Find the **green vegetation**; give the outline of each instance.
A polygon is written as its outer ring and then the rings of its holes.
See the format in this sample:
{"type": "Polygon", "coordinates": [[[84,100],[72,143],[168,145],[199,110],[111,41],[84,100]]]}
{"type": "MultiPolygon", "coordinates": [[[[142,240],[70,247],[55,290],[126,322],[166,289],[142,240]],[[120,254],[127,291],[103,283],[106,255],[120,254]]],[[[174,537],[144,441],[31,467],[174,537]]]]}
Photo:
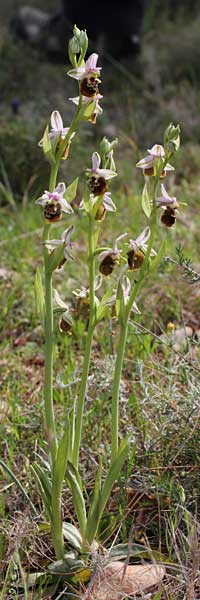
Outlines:
{"type": "MultiPolygon", "coordinates": [[[[133,563],[141,559],[141,545],[149,549],[143,559],[148,558],[167,563],[167,576],[159,598],[174,600],[199,598],[198,553],[199,444],[200,346],[199,301],[199,171],[200,151],[198,146],[200,126],[198,73],[199,63],[192,41],[197,25],[192,24],[183,39],[190,47],[187,64],[184,59],[186,49],[180,47],[176,67],[172,71],[173,57],[178,51],[174,42],[180,38],[171,25],[165,22],[165,29],[156,39],[148,29],[145,39],[139,78],[135,78],[128,65],[123,73],[108,66],[104,82],[104,113],[95,130],[91,124],[84,125],[81,134],[81,150],[77,153],[78,141],[73,143],[68,164],[68,183],[88,165],[88,157],[96,148],[97,136],[118,137],[117,161],[118,179],[113,197],[118,209],[114,220],[108,215],[105,220],[102,244],[108,239],[110,244],[121,232],[121,222],[123,214],[123,228],[133,239],[143,225],[140,211],[142,184],[142,177],[135,168],[139,146],[144,149],[161,140],[161,133],[170,120],[181,122],[184,143],[176,160],[176,174],[170,177],[170,190],[179,201],[187,203],[178,216],[175,228],[169,232],[159,271],[150,275],[147,289],[140,291],[139,304],[142,315],[132,315],[128,333],[128,350],[120,390],[121,436],[129,433],[131,438],[131,453],[122,475],[115,487],[100,526],[100,541],[107,549],[114,543],[134,542],[133,563]],[[197,280],[186,270],[189,258],[197,280]],[[122,107],[122,89],[126,112],[122,107]]],[[[59,583],[47,566],[54,558],[48,527],[30,466],[39,453],[45,462],[47,451],[41,414],[44,361],[44,339],[40,321],[35,309],[34,282],[36,269],[42,267],[42,219],[34,201],[48,184],[48,166],[36,144],[52,109],[59,109],[68,124],[72,113],[64,99],[72,95],[73,83],[65,80],[66,67],[48,64],[34,49],[26,53],[24,44],[15,44],[6,31],[1,46],[2,81],[3,94],[0,124],[0,151],[1,257],[0,278],[1,312],[0,316],[1,348],[0,365],[2,388],[0,411],[1,459],[13,472],[30,498],[38,514],[37,519],[23,492],[0,462],[0,553],[2,561],[2,583],[1,600],[35,598],[67,598],[66,577],[61,575],[59,583]],[[20,98],[19,115],[12,115],[10,103],[14,95],[20,98]]],[[[105,453],[110,445],[111,397],[110,393],[118,331],[115,320],[111,318],[109,328],[102,323],[95,333],[84,419],[84,437],[81,451],[82,473],[89,505],[100,451],[105,475],[105,453]]],[[[86,266],[83,260],[83,228],[88,225],[76,208],[82,196],[81,183],[74,205],[78,245],[75,252],[76,262],[69,262],[67,281],[61,273],[56,276],[59,294],[79,317],[73,336],[62,336],[57,327],[56,338],[59,354],[54,349],[56,417],[61,423],[72,407],[78,384],[86,335],[87,307],[72,299],[71,291],[88,283],[86,266]]],[[[66,485],[63,501],[63,514],[66,521],[74,518],[70,494],[66,485]]],[[[56,238],[63,229],[62,223],[55,225],[56,238]]],[[[80,585],[80,595],[85,590],[84,581],[80,585]]],[[[65,162],[62,168],[65,180],[65,162]]],[[[152,591],[151,600],[157,598],[152,591]]]]}

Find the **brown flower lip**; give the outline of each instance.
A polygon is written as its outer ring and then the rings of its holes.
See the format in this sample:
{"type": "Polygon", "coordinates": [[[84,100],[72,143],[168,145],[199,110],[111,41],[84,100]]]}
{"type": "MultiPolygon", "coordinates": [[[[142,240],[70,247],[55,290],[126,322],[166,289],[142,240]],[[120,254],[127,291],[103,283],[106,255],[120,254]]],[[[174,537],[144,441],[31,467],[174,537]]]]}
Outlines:
{"type": "Polygon", "coordinates": [[[110,253],[105,256],[101,262],[99,267],[99,271],[105,276],[106,276],[110,275],[113,271],[118,259],[118,257],[116,254],[112,253],[110,253]]]}
{"type": "Polygon", "coordinates": [[[92,175],[89,179],[89,186],[91,191],[94,195],[95,196],[103,195],[104,193],[108,191],[108,187],[106,181],[104,177],[96,175],[92,175]]]}
{"type": "Polygon", "coordinates": [[[138,250],[131,249],[131,250],[127,252],[128,261],[128,265],[130,270],[135,270],[139,269],[142,265],[145,257],[142,251],[138,249],[138,250]]]}
{"type": "Polygon", "coordinates": [[[98,78],[94,76],[89,76],[91,77],[85,77],[85,78],[81,80],[80,86],[80,90],[81,94],[89,98],[92,98],[99,94],[98,84],[99,80],[98,78]]]}
{"type": "Polygon", "coordinates": [[[170,207],[166,207],[161,217],[161,221],[164,225],[168,227],[172,227],[175,223],[176,219],[176,213],[175,209],[170,207]]]}
{"type": "Polygon", "coordinates": [[[61,318],[59,325],[59,327],[60,331],[69,334],[67,335],[71,335],[71,332],[72,326],[68,321],[63,318],[61,318]]]}
{"type": "Polygon", "coordinates": [[[62,208],[59,202],[50,202],[49,204],[48,202],[44,208],[44,216],[47,221],[54,222],[61,220],[62,216],[62,208]]]}

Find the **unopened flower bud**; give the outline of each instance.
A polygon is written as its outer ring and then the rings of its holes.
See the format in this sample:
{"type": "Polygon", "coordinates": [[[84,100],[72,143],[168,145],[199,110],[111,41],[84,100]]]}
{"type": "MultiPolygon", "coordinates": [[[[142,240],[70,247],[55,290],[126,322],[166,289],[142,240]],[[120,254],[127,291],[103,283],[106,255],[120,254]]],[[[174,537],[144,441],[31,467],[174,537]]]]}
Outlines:
{"type": "Polygon", "coordinates": [[[80,38],[81,30],[75,25],[74,24],[73,32],[74,38],[75,36],[78,40],[80,38]]]}
{"type": "Polygon", "coordinates": [[[87,34],[85,30],[82,30],[80,33],[79,41],[81,49],[82,56],[84,57],[86,54],[88,47],[88,38],[87,34]]]}
{"type": "Polygon", "coordinates": [[[80,51],[80,45],[78,39],[76,37],[72,37],[69,42],[69,49],[70,53],[74,54],[78,54],[80,51]]]}
{"type": "Polygon", "coordinates": [[[106,137],[104,135],[104,137],[101,141],[100,146],[100,150],[102,156],[102,154],[106,155],[110,150],[110,143],[106,137]]]}
{"type": "Polygon", "coordinates": [[[171,122],[170,124],[166,130],[164,136],[164,142],[169,152],[173,152],[178,150],[180,145],[180,127],[179,125],[175,126],[171,122]]]}

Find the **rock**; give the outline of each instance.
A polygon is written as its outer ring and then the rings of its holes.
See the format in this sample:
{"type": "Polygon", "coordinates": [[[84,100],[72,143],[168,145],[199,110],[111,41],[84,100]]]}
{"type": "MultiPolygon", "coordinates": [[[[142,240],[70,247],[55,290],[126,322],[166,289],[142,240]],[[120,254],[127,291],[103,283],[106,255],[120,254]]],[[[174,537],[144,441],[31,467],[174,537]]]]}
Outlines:
{"type": "Polygon", "coordinates": [[[156,586],[161,582],[165,575],[165,568],[161,565],[156,564],[130,565],[126,566],[125,563],[118,561],[113,561],[100,570],[95,577],[93,586],[88,597],[86,592],[86,597],[89,600],[123,600],[124,598],[133,594],[142,592],[147,590],[154,586],[156,586]]]}

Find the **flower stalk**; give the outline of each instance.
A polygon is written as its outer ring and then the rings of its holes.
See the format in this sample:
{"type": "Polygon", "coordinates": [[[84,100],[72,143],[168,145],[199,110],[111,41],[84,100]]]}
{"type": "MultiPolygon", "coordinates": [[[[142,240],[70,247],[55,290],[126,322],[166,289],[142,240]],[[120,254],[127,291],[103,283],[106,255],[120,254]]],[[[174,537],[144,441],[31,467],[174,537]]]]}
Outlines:
{"type": "Polygon", "coordinates": [[[153,246],[156,230],[156,196],[159,179],[159,174],[155,181],[153,195],[153,205],[151,219],[150,235],[147,249],[143,263],[140,270],[140,274],[137,282],[133,288],[126,306],[123,317],[120,321],[120,333],[117,353],[114,373],[112,399],[111,414],[111,463],[115,460],[118,452],[119,426],[119,407],[120,385],[122,371],[125,351],[128,328],[128,322],[131,310],[136,299],[138,293],[142,285],[147,273],[149,260],[153,246]]]}
{"type": "Polygon", "coordinates": [[[94,220],[93,216],[89,214],[88,247],[89,253],[88,257],[89,267],[89,280],[90,284],[89,288],[90,310],[90,314],[89,325],[87,335],[81,382],[77,405],[77,410],[75,428],[75,435],[73,453],[73,463],[76,468],[78,468],[79,454],[82,432],[83,419],[84,405],[86,393],[90,361],[91,352],[93,336],[95,324],[95,316],[94,312],[95,308],[95,294],[94,290],[95,272],[95,260],[94,253],[95,249],[94,238],[94,220]]]}

